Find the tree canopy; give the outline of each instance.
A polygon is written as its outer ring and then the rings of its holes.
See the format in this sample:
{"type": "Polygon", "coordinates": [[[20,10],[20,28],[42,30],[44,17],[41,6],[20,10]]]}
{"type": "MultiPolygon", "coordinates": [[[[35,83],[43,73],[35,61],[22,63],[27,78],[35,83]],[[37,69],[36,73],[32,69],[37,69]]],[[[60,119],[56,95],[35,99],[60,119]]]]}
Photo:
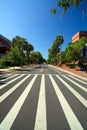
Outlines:
{"type": "Polygon", "coordinates": [[[63,36],[61,35],[57,35],[56,38],[53,43],[51,48],[50,48],[48,53],[49,53],[48,55],[48,59],[50,63],[54,63],[58,61],[59,55],[61,50],[61,46],[64,40],[63,36]]]}
{"type": "Polygon", "coordinates": [[[23,55],[25,55],[25,61],[28,66],[29,62],[29,56],[30,52],[34,50],[34,48],[32,44],[28,43],[28,41],[26,39],[19,36],[16,36],[16,37],[12,39],[12,45],[13,47],[17,46],[18,47],[21,54],[20,58],[21,56],[20,60],[21,58],[21,67],[24,62],[23,60],[23,58],[24,60],[23,55]],[[25,54],[24,52],[25,50],[25,54]]]}
{"type": "MultiPolygon", "coordinates": [[[[62,45],[60,44],[56,42],[55,43],[56,39],[53,43],[52,46],[48,51],[49,51],[48,54],[48,63],[54,64],[58,64],[59,61],[60,63],[60,61],[64,63],[72,63],[73,62],[74,63],[80,60],[84,60],[85,62],[85,60],[82,56],[82,50],[85,46],[85,43],[87,43],[87,38],[86,37],[82,37],[80,40],[74,43],[69,43],[66,47],[64,51],[60,51],[60,46],[58,45],[62,45]]],[[[61,37],[62,39],[61,43],[62,43],[64,39],[63,38],[64,37],[61,37]]]]}
{"type": "MultiPolygon", "coordinates": [[[[63,14],[68,10],[66,9],[68,9],[73,6],[76,8],[78,8],[80,4],[81,2],[82,4],[82,0],[58,0],[57,4],[57,8],[51,9],[51,11],[53,14],[57,14],[56,13],[58,9],[58,7],[63,9],[64,10],[60,13],[63,14]]],[[[87,9],[87,0],[85,0],[85,3],[82,8],[82,12],[85,13],[87,9]]]]}
{"type": "Polygon", "coordinates": [[[67,46],[65,50],[65,56],[66,62],[69,62],[67,63],[74,61],[74,62],[79,60],[82,59],[82,49],[84,48],[86,41],[87,43],[87,38],[86,37],[82,37],[80,40],[74,43],[72,43],[68,45],[67,46]]]}
{"type": "Polygon", "coordinates": [[[32,64],[40,64],[44,62],[45,61],[41,53],[37,51],[35,51],[30,54],[30,59],[32,64]]]}
{"type": "Polygon", "coordinates": [[[33,45],[26,40],[26,39],[19,36],[15,36],[12,40],[11,44],[11,48],[10,49],[7,53],[7,55],[1,59],[2,63],[0,64],[4,65],[2,64],[7,64],[13,66],[28,65],[29,63],[29,56],[30,54],[34,49],[33,45]]]}

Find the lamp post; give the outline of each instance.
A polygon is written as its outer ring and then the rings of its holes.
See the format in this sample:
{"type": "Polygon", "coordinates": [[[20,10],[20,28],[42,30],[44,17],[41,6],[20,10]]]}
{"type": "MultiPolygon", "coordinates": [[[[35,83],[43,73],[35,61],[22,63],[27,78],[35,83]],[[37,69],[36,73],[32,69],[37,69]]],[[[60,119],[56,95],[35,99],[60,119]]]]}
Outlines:
{"type": "Polygon", "coordinates": [[[87,43],[85,44],[86,46],[86,74],[87,72],[87,43]]]}

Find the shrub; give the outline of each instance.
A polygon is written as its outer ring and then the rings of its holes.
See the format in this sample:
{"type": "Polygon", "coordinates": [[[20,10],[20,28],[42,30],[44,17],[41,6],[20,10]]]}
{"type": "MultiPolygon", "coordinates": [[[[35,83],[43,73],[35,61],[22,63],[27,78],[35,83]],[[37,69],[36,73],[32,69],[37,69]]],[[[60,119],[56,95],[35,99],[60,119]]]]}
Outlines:
{"type": "Polygon", "coordinates": [[[6,57],[2,57],[4,58],[0,58],[0,68],[8,68],[10,66],[10,62],[7,61],[6,57]]]}

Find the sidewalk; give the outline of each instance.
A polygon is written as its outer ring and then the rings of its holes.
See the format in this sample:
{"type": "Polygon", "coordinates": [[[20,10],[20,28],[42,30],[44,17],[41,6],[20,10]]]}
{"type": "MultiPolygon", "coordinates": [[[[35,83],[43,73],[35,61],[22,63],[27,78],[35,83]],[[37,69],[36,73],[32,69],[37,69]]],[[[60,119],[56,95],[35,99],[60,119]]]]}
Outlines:
{"type": "Polygon", "coordinates": [[[82,77],[87,78],[87,74],[86,71],[84,71],[73,69],[69,68],[68,66],[62,65],[61,67],[55,66],[57,68],[62,70],[63,68],[63,70],[68,72],[82,77]]]}
{"type": "Polygon", "coordinates": [[[10,73],[15,71],[18,70],[22,70],[24,68],[18,67],[10,67],[12,68],[4,69],[0,69],[0,74],[6,73],[10,73]]]}

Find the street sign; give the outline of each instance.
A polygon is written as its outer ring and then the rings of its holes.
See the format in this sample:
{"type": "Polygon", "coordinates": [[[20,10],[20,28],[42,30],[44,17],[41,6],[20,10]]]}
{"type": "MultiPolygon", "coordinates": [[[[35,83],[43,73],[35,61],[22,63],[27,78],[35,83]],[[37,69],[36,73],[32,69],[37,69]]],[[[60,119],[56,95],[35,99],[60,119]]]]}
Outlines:
{"type": "Polygon", "coordinates": [[[83,48],[82,51],[82,57],[85,58],[86,58],[86,54],[87,48],[83,48]]]}

